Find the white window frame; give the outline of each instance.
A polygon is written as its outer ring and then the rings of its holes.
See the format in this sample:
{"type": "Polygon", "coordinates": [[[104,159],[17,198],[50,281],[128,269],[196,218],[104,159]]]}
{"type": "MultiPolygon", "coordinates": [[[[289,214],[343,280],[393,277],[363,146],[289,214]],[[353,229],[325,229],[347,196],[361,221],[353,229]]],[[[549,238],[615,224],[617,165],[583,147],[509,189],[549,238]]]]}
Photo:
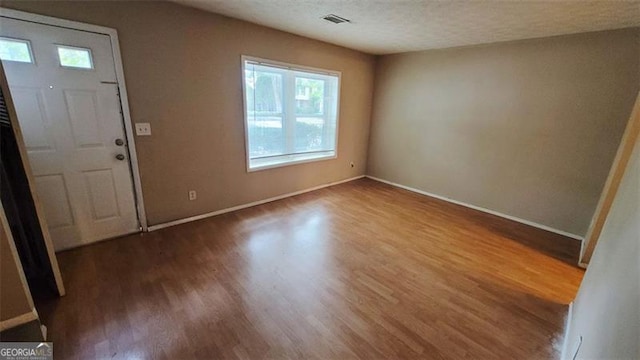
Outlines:
{"type": "MultiPolygon", "coordinates": [[[[246,169],[248,173],[281,167],[305,163],[335,159],[338,157],[340,101],[341,79],[341,72],[282,62],[244,55],[241,55],[241,75],[243,106],[245,139],[246,169]],[[313,153],[283,155],[279,156],[279,160],[275,160],[270,163],[267,161],[262,165],[255,166],[251,167],[251,162],[249,144],[249,133],[246,92],[245,75],[245,65],[247,61],[254,62],[262,65],[282,68],[288,70],[307,72],[313,74],[337,76],[336,103],[335,148],[332,155],[321,154],[319,155],[313,155],[313,153]]],[[[289,90],[295,98],[296,89],[295,88],[289,90]]]]}

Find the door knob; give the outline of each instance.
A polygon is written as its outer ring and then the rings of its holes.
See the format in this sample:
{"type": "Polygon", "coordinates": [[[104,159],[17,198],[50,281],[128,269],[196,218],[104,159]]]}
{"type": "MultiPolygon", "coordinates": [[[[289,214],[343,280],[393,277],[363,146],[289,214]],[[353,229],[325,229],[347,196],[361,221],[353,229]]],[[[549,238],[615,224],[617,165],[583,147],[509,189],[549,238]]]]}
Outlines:
{"type": "Polygon", "coordinates": [[[119,138],[115,140],[115,144],[118,146],[122,146],[124,145],[124,141],[121,139],[119,138]]]}
{"type": "Polygon", "coordinates": [[[118,160],[123,161],[125,158],[126,157],[122,154],[118,154],[114,157],[118,160]]]}

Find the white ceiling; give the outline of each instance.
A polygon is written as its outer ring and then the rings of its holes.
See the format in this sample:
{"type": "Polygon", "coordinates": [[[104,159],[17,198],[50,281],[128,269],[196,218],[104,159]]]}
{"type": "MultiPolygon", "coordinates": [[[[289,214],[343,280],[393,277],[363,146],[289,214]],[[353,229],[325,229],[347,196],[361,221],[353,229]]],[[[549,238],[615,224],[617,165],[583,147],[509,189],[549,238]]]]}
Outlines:
{"type": "Polygon", "coordinates": [[[640,26],[640,0],[626,1],[617,0],[597,1],[562,0],[532,1],[515,0],[499,1],[367,0],[172,0],[179,3],[297,34],[374,54],[384,54],[487,43],[629,27],[640,26]],[[350,19],[351,23],[333,24],[321,19],[326,14],[334,14],[350,19]]]}

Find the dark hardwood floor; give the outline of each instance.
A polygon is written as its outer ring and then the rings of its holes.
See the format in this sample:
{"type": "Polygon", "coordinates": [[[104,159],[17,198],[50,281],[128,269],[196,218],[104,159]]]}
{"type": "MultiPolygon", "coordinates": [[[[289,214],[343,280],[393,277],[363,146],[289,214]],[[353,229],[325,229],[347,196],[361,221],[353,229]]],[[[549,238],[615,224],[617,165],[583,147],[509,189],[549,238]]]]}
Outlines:
{"type": "Polygon", "coordinates": [[[53,342],[56,358],[179,359],[261,359],[265,358],[364,359],[400,358],[455,359],[544,359],[558,356],[554,344],[562,335],[567,304],[573,299],[584,272],[575,266],[580,242],[571,239],[369,180],[363,179],[290,198],[146,234],[123,237],[58,254],[68,296],[39,304],[39,310],[53,342]]]}

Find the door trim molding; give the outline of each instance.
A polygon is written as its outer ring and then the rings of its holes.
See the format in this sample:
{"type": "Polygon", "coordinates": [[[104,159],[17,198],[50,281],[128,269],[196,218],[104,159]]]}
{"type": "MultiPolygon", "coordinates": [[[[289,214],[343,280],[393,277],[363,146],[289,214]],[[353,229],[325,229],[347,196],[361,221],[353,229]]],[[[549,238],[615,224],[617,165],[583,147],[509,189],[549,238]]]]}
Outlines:
{"type": "Polygon", "coordinates": [[[0,7],[0,17],[9,18],[58,27],[95,33],[109,36],[114,60],[117,84],[119,90],[125,136],[128,144],[127,148],[134,187],[134,195],[136,202],[136,207],[138,218],[142,231],[148,231],[148,226],[142,191],[142,187],[137,155],[135,144],[135,137],[130,112],[127,92],[117,30],[112,28],[36,14],[15,10],[0,7]]]}
{"type": "Polygon", "coordinates": [[[585,245],[581,248],[580,262],[585,264],[589,263],[601,234],[621,183],[638,138],[640,137],[640,91],[637,96],[624,132],[609,172],[585,238],[585,245]]]}
{"type": "Polygon", "coordinates": [[[4,320],[0,321],[0,331],[8,330],[18,326],[23,325],[35,320],[39,320],[39,318],[35,308],[28,312],[9,319],[4,320]]]}
{"type": "MultiPolygon", "coordinates": [[[[13,101],[2,63],[0,61],[0,86],[4,95],[5,100],[11,126],[21,159],[22,166],[29,186],[29,189],[44,242],[59,295],[64,296],[65,290],[57,259],[47,223],[44,217],[44,212],[37,193],[33,176],[20,125],[18,121],[13,101]]],[[[0,220],[7,229],[9,229],[2,206],[0,204],[0,220]]],[[[12,235],[9,235],[12,249],[14,256],[18,256],[12,235]]],[[[22,264],[19,271],[23,272],[22,264]]]]}
{"type": "Polygon", "coordinates": [[[564,332],[563,337],[563,341],[560,356],[561,354],[560,360],[568,360],[568,350],[569,352],[568,345],[568,336],[570,335],[571,327],[573,319],[573,308],[574,302],[572,301],[569,305],[566,317],[564,332]]]}

